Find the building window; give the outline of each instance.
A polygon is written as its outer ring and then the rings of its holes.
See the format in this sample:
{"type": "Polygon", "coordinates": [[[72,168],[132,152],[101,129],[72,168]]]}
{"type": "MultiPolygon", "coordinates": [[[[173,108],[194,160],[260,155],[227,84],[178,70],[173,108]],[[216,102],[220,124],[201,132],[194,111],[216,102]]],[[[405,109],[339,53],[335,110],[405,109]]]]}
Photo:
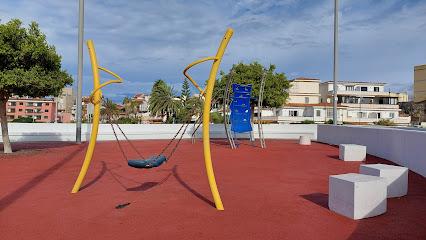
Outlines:
{"type": "Polygon", "coordinates": [[[379,87],[374,87],[374,92],[379,92],[379,87]]]}
{"type": "Polygon", "coordinates": [[[320,110],[316,110],[316,116],[319,117],[321,116],[321,111],[320,110]]]}
{"type": "Polygon", "coordinates": [[[365,112],[358,112],[358,118],[366,118],[367,117],[367,113],[365,112]]]}
{"type": "Polygon", "coordinates": [[[22,102],[20,102],[19,105],[24,105],[24,103],[22,102]]]}
{"type": "Polygon", "coordinates": [[[346,91],[354,91],[354,86],[346,86],[346,91]]]}
{"type": "Polygon", "coordinates": [[[8,106],[16,106],[16,102],[8,102],[8,106]]]}
{"type": "Polygon", "coordinates": [[[41,120],[41,116],[34,116],[34,119],[39,120],[41,120]]]}
{"type": "Polygon", "coordinates": [[[296,117],[298,116],[298,111],[289,111],[289,116],[296,117]]]}
{"type": "Polygon", "coordinates": [[[367,91],[367,87],[361,87],[361,91],[367,91]]]}
{"type": "Polygon", "coordinates": [[[14,119],[14,115],[7,115],[7,119],[14,119]]]}
{"type": "Polygon", "coordinates": [[[22,109],[18,109],[19,112],[22,112],[22,109]]]}
{"type": "Polygon", "coordinates": [[[49,106],[49,103],[45,103],[46,106],[49,106]]]}
{"type": "Polygon", "coordinates": [[[48,119],[48,116],[44,116],[44,119],[48,119]]]}
{"type": "Polygon", "coordinates": [[[49,110],[47,109],[45,109],[45,112],[49,112],[49,110]]]}
{"type": "Polygon", "coordinates": [[[333,117],[333,109],[331,108],[327,108],[327,117],[333,117]]]}
{"type": "Polygon", "coordinates": [[[391,118],[395,118],[395,113],[389,113],[389,117],[391,118]]]}
{"type": "Polygon", "coordinates": [[[305,103],[308,104],[309,102],[309,97],[305,97],[305,103]]]}
{"type": "Polygon", "coordinates": [[[10,113],[15,113],[15,108],[9,108],[7,112],[10,113]]]}

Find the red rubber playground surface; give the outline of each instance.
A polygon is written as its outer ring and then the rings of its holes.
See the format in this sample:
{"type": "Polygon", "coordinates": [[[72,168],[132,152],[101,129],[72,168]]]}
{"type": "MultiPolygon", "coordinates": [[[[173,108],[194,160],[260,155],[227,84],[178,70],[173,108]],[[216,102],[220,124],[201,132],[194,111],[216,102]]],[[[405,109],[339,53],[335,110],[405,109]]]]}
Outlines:
{"type": "MultiPolygon", "coordinates": [[[[98,142],[90,168],[79,192],[75,194],[70,193],[81,167],[86,152],[87,144],[57,143],[28,143],[14,144],[13,149],[28,149],[21,154],[0,155],[0,239],[7,239],[426,239],[426,179],[410,170],[408,196],[387,200],[387,213],[376,217],[360,220],[352,220],[328,210],[328,175],[359,172],[359,162],[345,162],[338,160],[338,147],[313,142],[311,146],[301,146],[294,140],[267,140],[267,149],[253,148],[249,141],[239,141],[240,149],[230,150],[225,139],[211,140],[214,172],[225,210],[217,211],[213,204],[205,170],[201,139],[192,145],[188,139],[183,141],[169,162],[157,168],[149,169],[136,169],[128,167],[120,152],[116,142],[98,142]],[[120,205],[124,207],[116,209],[120,205]]],[[[134,141],[146,157],[158,154],[168,141],[134,141]]],[[[365,163],[393,163],[369,155],[365,163]]],[[[137,155],[126,145],[126,151],[132,158],[137,155]]]]}

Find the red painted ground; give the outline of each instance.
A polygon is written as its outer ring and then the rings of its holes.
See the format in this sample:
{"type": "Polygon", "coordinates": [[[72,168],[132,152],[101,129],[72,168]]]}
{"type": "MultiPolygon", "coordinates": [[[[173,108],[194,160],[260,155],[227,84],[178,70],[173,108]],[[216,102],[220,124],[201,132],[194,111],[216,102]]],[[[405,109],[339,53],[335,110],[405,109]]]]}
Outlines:
{"type": "MultiPolygon", "coordinates": [[[[426,179],[413,172],[409,173],[409,196],[388,200],[387,213],[377,217],[355,221],[328,210],[328,175],[358,172],[360,163],[338,161],[338,147],[315,143],[310,146],[302,146],[291,140],[267,140],[267,149],[251,148],[248,142],[240,142],[240,149],[234,150],[229,149],[226,140],[212,140],[213,165],[220,193],[226,211],[217,211],[213,205],[205,171],[201,140],[192,145],[190,141],[184,140],[169,163],[154,169],[135,169],[128,167],[115,142],[99,142],[81,191],[75,195],[70,193],[80,169],[85,155],[87,144],[80,145],[60,143],[37,143],[15,144],[14,148],[32,148],[40,151],[22,155],[0,156],[0,239],[7,239],[426,239],[426,179]],[[115,209],[119,204],[131,203],[122,209],[115,209]]],[[[135,143],[148,157],[158,153],[168,141],[136,141],[135,143]]],[[[391,163],[369,155],[366,163],[391,163]]],[[[135,157],[129,146],[128,152],[135,157]]]]}

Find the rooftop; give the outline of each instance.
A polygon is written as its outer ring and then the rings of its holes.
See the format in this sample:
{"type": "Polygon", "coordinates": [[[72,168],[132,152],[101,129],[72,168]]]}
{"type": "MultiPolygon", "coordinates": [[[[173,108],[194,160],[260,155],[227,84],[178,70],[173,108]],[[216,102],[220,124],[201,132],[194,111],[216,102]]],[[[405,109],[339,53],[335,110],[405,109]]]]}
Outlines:
{"type": "MultiPolygon", "coordinates": [[[[421,223],[426,222],[426,182],[424,177],[410,171],[408,192],[407,196],[387,200],[387,212],[381,216],[360,220],[351,220],[328,209],[328,175],[358,172],[361,162],[345,162],[338,160],[339,149],[335,146],[314,142],[309,146],[298,145],[296,140],[266,140],[267,148],[252,148],[249,141],[239,140],[240,148],[235,150],[230,149],[225,139],[211,139],[214,171],[225,210],[217,211],[214,206],[206,176],[201,139],[197,139],[194,145],[188,140],[184,140],[168,163],[153,169],[136,169],[128,167],[116,142],[110,141],[97,143],[91,165],[80,192],[74,194],[70,192],[81,166],[88,144],[54,143],[13,143],[15,149],[27,149],[12,155],[0,155],[0,234],[3,239],[226,239],[425,239],[426,229],[421,223]]],[[[132,142],[147,157],[158,154],[169,140],[140,140],[132,142]]],[[[378,163],[395,164],[386,160],[368,154],[366,164],[378,163]]],[[[123,147],[131,159],[137,156],[130,146],[123,147]]]]}

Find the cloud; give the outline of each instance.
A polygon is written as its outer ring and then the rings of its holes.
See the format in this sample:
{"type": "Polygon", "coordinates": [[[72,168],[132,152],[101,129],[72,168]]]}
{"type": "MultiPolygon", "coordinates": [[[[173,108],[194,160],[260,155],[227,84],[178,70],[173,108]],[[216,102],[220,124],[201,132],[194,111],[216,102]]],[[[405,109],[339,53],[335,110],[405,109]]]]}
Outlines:
{"type": "MultiPolygon", "coordinates": [[[[183,79],[182,71],[190,63],[201,58],[214,56],[221,39],[227,28],[234,28],[234,33],[221,64],[220,70],[228,72],[232,65],[241,61],[245,63],[257,61],[264,65],[275,64],[278,72],[285,72],[288,77],[315,77],[327,81],[332,80],[333,68],[333,42],[334,2],[323,0],[309,2],[292,0],[275,1],[261,0],[196,1],[192,0],[126,1],[85,1],[85,41],[90,39],[94,42],[99,64],[121,76],[125,82],[119,87],[108,86],[103,89],[104,94],[119,98],[127,94],[145,93],[149,94],[154,80],[161,78],[179,90],[183,79]]],[[[415,0],[361,0],[357,1],[339,1],[339,61],[338,78],[343,81],[387,82],[390,89],[409,88],[413,81],[413,65],[425,64],[426,1],[415,0]]],[[[77,79],[78,1],[54,0],[8,0],[0,10],[3,24],[13,17],[20,19],[26,24],[36,20],[47,37],[48,43],[56,46],[57,52],[63,56],[63,67],[77,79]]],[[[84,60],[83,95],[89,95],[93,87],[89,55],[85,44],[84,49],[84,60]]],[[[193,67],[188,73],[201,85],[208,77],[212,62],[206,62],[193,67]]],[[[102,81],[112,78],[104,75],[102,81]]]]}

